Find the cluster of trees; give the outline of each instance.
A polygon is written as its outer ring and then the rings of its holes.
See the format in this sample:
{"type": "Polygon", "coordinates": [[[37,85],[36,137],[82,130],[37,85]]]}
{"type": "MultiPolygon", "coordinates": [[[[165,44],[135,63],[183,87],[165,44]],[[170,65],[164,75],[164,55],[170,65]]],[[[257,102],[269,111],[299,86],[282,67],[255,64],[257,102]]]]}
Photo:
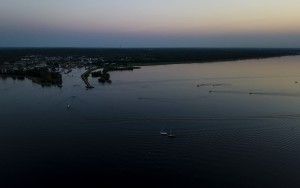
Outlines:
{"type": "Polygon", "coordinates": [[[56,72],[48,71],[50,70],[46,67],[42,67],[43,68],[18,69],[14,69],[2,68],[0,69],[0,73],[1,77],[5,79],[9,77],[13,78],[14,79],[23,80],[26,78],[30,79],[36,83],[37,83],[43,86],[49,86],[54,85],[61,86],[62,84],[62,76],[60,73],[56,72]]]}

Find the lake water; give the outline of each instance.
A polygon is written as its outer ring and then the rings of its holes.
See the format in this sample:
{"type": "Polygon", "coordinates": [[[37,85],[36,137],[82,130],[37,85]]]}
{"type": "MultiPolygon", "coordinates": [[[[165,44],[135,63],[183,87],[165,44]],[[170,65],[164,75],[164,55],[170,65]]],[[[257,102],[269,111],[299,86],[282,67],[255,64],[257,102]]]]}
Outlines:
{"type": "Polygon", "coordinates": [[[64,77],[63,88],[52,87],[44,88],[28,80],[22,81],[15,81],[11,79],[0,80],[0,187],[15,187],[78,186],[87,187],[140,185],[142,187],[150,186],[159,187],[300,187],[300,56],[218,63],[147,66],[132,72],[111,72],[112,85],[102,85],[95,79],[90,80],[96,89],[86,90],[80,76],[83,70],[75,70],[64,77]],[[162,129],[171,130],[177,136],[173,139],[159,135],[162,129]]]}

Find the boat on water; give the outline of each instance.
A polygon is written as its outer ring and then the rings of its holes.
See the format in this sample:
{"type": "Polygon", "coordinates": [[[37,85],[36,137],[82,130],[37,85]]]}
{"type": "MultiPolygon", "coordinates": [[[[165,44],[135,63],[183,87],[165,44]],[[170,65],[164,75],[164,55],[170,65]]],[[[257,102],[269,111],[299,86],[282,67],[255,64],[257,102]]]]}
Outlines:
{"type": "Polygon", "coordinates": [[[165,136],[169,135],[168,134],[166,131],[162,130],[160,132],[161,135],[165,136]]]}

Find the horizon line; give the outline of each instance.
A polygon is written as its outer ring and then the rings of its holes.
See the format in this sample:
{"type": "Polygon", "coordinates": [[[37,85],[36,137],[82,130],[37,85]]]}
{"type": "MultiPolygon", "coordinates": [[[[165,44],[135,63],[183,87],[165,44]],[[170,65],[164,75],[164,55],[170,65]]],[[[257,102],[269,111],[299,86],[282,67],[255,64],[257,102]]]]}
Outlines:
{"type": "Polygon", "coordinates": [[[59,47],[61,46],[12,46],[4,47],[6,46],[1,47],[0,45],[0,49],[291,49],[300,50],[300,47],[89,47],[85,46],[81,47],[63,46],[59,47]]]}

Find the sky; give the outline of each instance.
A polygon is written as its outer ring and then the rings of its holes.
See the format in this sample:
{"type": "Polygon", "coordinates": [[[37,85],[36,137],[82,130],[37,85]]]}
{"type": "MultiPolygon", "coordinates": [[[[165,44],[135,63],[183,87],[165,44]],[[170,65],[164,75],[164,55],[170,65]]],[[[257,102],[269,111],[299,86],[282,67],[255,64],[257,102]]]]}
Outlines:
{"type": "Polygon", "coordinates": [[[179,0],[0,0],[0,47],[296,47],[300,47],[300,0],[179,0]]]}

